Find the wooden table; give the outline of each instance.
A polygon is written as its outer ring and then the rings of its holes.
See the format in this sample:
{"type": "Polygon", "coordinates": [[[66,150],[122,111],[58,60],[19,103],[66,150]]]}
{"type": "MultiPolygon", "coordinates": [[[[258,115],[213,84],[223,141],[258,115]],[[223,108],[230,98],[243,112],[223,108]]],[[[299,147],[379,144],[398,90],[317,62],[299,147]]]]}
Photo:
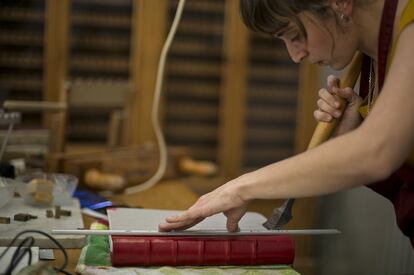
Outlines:
{"type": "MultiPolygon", "coordinates": [[[[110,198],[113,203],[116,204],[126,205],[130,207],[156,208],[159,209],[168,209],[185,210],[198,200],[198,196],[194,193],[184,184],[178,180],[168,181],[162,182],[147,190],[135,194],[125,195],[118,195],[110,198]]],[[[69,257],[69,263],[65,270],[71,274],[75,274],[75,269],[77,264],[81,249],[66,249],[69,257]]],[[[60,251],[56,248],[55,253],[56,260],[52,262],[54,266],[59,266],[63,261],[63,256],[60,251]]],[[[89,228],[90,224],[95,220],[92,218],[84,215],[83,217],[85,228],[89,228]]]]}

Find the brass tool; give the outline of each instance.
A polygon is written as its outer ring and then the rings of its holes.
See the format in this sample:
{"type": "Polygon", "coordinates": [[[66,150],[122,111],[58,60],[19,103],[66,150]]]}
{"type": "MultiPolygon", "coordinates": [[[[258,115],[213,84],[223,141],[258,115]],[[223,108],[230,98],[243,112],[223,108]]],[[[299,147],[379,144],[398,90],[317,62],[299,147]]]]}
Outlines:
{"type": "MultiPolygon", "coordinates": [[[[267,221],[262,225],[268,229],[278,229],[288,223],[292,218],[292,208],[294,203],[294,199],[292,198],[285,201],[282,206],[278,207],[273,210],[271,215],[267,221]]],[[[331,137],[339,122],[339,119],[334,118],[329,122],[319,122],[314,132],[310,142],[308,146],[307,150],[314,148],[327,140],[331,137]]],[[[358,52],[355,56],[352,62],[349,66],[344,76],[339,84],[339,88],[354,87],[357,81],[360,74],[362,63],[362,54],[358,52]]],[[[340,103],[340,108],[342,114],[347,106],[347,101],[340,97],[336,96],[336,98],[340,103]]]]}

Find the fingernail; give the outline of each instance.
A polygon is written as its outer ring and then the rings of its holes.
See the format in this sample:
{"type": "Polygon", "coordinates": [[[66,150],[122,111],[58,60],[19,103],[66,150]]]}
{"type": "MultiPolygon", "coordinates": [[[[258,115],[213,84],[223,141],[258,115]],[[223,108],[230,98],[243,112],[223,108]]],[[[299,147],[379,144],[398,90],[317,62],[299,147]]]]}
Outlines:
{"type": "Polygon", "coordinates": [[[335,103],[335,107],[340,107],[340,103],[336,101],[335,103]]]}
{"type": "Polygon", "coordinates": [[[334,112],[335,117],[339,117],[341,114],[341,112],[339,111],[335,111],[337,112],[334,112]]]}
{"type": "Polygon", "coordinates": [[[171,217],[167,217],[166,219],[167,223],[169,221],[173,221],[177,220],[179,216],[169,216],[171,217]]]}

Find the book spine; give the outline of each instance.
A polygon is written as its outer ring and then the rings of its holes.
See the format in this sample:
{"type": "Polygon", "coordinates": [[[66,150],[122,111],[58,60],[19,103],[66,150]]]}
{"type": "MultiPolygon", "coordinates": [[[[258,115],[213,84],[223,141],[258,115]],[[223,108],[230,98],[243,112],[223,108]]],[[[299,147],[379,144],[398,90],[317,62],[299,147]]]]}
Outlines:
{"type": "Polygon", "coordinates": [[[113,266],[153,266],[168,265],[172,266],[185,265],[254,265],[277,264],[292,264],[294,259],[294,244],[293,239],[287,236],[261,236],[257,238],[215,239],[173,238],[170,239],[151,237],[112,236],[113,247],[111,256],[113,266]]]}

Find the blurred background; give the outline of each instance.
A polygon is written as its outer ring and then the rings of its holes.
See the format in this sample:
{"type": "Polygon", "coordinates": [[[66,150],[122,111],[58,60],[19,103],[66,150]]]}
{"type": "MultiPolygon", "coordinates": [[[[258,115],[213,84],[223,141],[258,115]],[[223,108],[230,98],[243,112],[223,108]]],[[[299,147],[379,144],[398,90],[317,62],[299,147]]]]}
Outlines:
{"type": "MultiPolygon", "coordinates": [[[[178,0],[0,0],[0,100],[39,101],[63,103],[68,107],[58,112],[24,111],[22,122],[14,132],[6,151],[6,157],[10,159],[23,156],[29,163],[56,172],[74,171],[63,156],[107,148],[134,147],[154,142],[154,135],[150,119],[155,83],[155,76],[160,52],[177,7],[178,0]]],[[[315,126],[312,113],[316,105],[317,92],[329,73],[339,73],[315,67],[306,63],[299,65],[291,61],[281,41],[250,32],[243,25],[240,19],[237,0],[187,0],[182,19],[168,57],[164,80],[162,103],[159,113],[168,146],[185,148],[194,159],[211,161],[219,166],[218,177],[207,179],[186,178],[189,187],[200,195],[241,174],[288,157],[305,150],[315,126]]],[[[386,200],[362,187],[328,196],[299,200],[295,206],[294,215],[290,228],[337,228],[343,231],[341,236],[297,238],[297,251],[295,267],[304,274],[414,274],[414,256],[409,242],[396,227],[391,206],[386,200]]],[[[257,201],[250,208],[268,216],[279,201],[257,201]]]]}

